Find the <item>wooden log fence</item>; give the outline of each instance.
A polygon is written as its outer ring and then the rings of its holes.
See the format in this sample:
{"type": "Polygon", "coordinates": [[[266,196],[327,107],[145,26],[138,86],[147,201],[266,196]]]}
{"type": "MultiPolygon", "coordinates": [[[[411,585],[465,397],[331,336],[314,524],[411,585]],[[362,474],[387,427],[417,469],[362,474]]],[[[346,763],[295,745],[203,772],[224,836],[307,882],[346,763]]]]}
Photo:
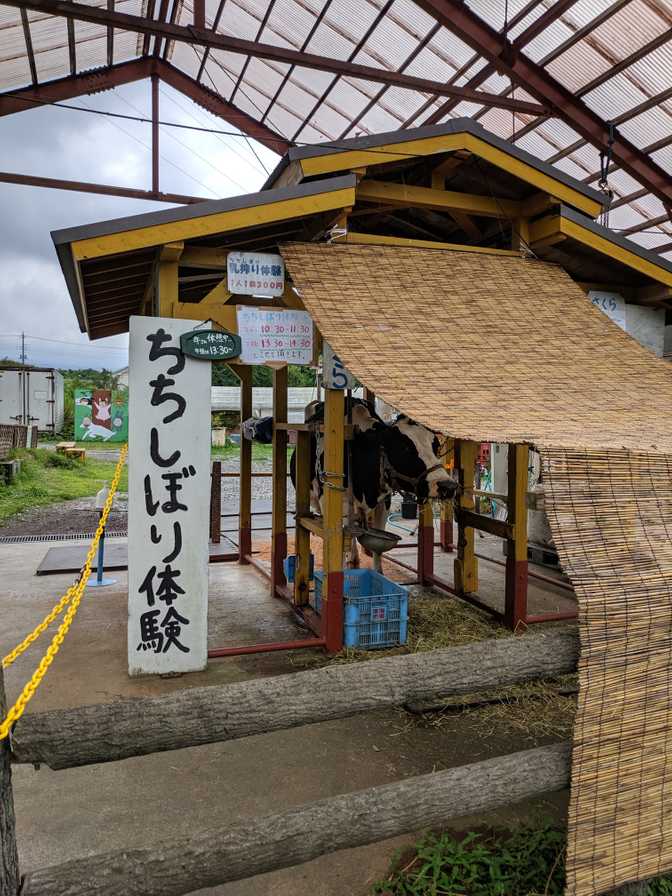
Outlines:
{"type": "MultiPolygon", "coordinates": [[[[357,847],[421,829],[439,828],[461,815],[488,811],[569,786],[570,744],[556,744],[330,798],[183,839],[90,856],[31,871],[19,879],[11,782],[10,752],[6,742],[0,744],[0,896],[138,896],[176,896],[300,864],[341,849],[357,847]]],[[[64,768],[243,737],[337,718],[409,702],[483,690],[574,671],[579,650],[575,632],[555,632],[492,640],[421,654],[393,657],[231,685],[189,689],[177,694],[25,716],[16,725],[11,742],[13,762],[45,763],[54,768],[64,768]]],[[[643,885],[631,884],[616,892],[621,896],[645,893],[643,885]]],[[[3,680],[0,668],[0,712],[4,712],[3,680]]]]}
{"type": "Polygon", "coordinates": [[[578,656],[578,637],[573,631],[555,631],[546,633],[482,641],[468,645],[344,665],[228,685],[193,688],[163,696],[26,715],[16,725],[12,740],[13,759],[17,762],[48,765],[52,770],[117,760],[152,753],[229,740],[334,719],[411,702],[488,689],[574,671],[578,656]]]}
{"type": "Polygon", "coordinates": [[[360,846],[421,829],[439,828],[458,816],[492,810],[532,797],[566,788],[569,782],[570,748],[566,743],[530,750],[314,802],[290,810],[231,825],[189,839],[166,841],[147,848],[116,851],[75,860],[27,873],[20,896],[175,896],[303,863],[338,850],[360,846]]]}

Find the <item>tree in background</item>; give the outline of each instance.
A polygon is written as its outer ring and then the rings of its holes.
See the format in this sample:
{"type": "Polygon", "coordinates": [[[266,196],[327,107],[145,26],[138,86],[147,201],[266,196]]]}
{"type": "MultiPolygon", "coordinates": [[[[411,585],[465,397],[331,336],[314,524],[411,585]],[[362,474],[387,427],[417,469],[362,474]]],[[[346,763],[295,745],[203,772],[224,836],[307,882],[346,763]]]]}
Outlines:
{"type": "MultiPolygon", "coordinates": [[[[288,373],[288,385],[295,387],[310,387],[315,386],[315,370],[309,367],[290,365],[288,373]]],[[[212,386],[239,386],[239,380],[225,363],[217,362],[212,364],[212,386]]],[[[252,377],[253,386],[260,387],[272,387],[272,369],[262,366],[254,366],[252,377]]]]}

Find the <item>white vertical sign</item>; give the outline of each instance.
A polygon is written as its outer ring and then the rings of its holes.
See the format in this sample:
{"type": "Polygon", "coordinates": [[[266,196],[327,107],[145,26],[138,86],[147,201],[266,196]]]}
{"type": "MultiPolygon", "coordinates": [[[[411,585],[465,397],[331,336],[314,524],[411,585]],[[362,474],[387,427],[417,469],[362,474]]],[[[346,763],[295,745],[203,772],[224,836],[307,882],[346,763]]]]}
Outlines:
{"type": "Polygon", "coordinates": [[[355,389],[355,379],[344,366],[340,358],[333,351],[330,345],[325,341],[323,344],[323,381],[325,388],[342,389],[355,389]]]}
{"type": "Polygon", "coordinates": [[[184,356],[180,350],[180,335],[201,326],[195,321],[131,316],[129,352],[129,449],[128,568],[129,594],[128,643],[129,675],[198,671],[207,665],[208,555],[210,480],[210,409],[211,363],[184,356]]]}
{"type": "Polygon", "coordinates": [[[619,293],[594,290],[589,290],[588,296],[592,304],[598,308],[622,329],[626,330],[626,304],[624,299],[619,293]]]}

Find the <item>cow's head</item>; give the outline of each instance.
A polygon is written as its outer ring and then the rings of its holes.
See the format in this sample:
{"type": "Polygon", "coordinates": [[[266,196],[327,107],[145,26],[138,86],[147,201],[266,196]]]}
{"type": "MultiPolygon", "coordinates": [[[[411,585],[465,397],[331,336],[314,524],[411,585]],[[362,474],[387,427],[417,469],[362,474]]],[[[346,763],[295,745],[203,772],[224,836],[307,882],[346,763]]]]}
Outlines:
{"type": "Polygon", "coordinates": [[[414,421],[402,414],[391,424],[387,427],[384,446],[391,486],[395,490],[414,493],[421,501],[426,498],[451,499],[457,490],[457,482],[443,464],[445,450],[443,437],[438,433],[414,421]]]}

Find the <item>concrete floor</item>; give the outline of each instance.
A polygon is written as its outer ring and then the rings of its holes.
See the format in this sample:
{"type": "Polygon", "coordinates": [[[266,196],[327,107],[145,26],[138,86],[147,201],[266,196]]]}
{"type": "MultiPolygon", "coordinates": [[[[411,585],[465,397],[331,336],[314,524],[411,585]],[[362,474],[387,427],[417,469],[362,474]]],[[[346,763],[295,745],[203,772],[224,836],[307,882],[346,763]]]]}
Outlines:
{"type": "MultiPolygon", "coordinates": [[[[410,724],[402,711],[388,711],[236,741],[80,769],[55,772],[19,766],[13,771],[21,864],[25,870],[96,852],[152,843],[160,839],[185,837],[206,829],[226,828],[232,822],[325,797],[533,746],[511,729],[486,738],[462,715],[451,725],[437,729],[410,724]]],[[[126,573],[115,573],[118,585],[88,593],[64,645],[30,707],[30,712],[160,693],[203,684],[219,684],[292,671],[291,655],[273,654],[213,661],[206,672],[175,679],[129,679],[126,673],[126,573]]],[[[228,563],[210,566],[210,644],[218,646],[302,637],[286,606],[269,598],[267,584],[253,569],[228,563]]],[[[208,890],[211,896],[249,896],[266,893],[281,896],[363,896],[370,884],[384,874],[395,849],[418,839],[413,835],[321,858],[309,864],[208,890]]],[[[7,651],[35,626],[71,582],[72,576],[34,577],[34,571],[48,546],[43,544],[1,545],[0,650],[7,651]]],[[[6,671],[6,685],[10,702],[34,668],[41,649],[37,645],[6,671]]],[[[507,823],[537,810],[556,815],[564,812],[564,794],[500,813],[494,818],[507,823]]],[[[483,562],[481,582],[497,599],[503,587],[502,568],[483,562]]],[[[532,594],[534,610],[567,602],[567,597],[552,587],[532,594]]],[[[451,557],[437,553],[437,574],[452,566],[451,557]]]]}

